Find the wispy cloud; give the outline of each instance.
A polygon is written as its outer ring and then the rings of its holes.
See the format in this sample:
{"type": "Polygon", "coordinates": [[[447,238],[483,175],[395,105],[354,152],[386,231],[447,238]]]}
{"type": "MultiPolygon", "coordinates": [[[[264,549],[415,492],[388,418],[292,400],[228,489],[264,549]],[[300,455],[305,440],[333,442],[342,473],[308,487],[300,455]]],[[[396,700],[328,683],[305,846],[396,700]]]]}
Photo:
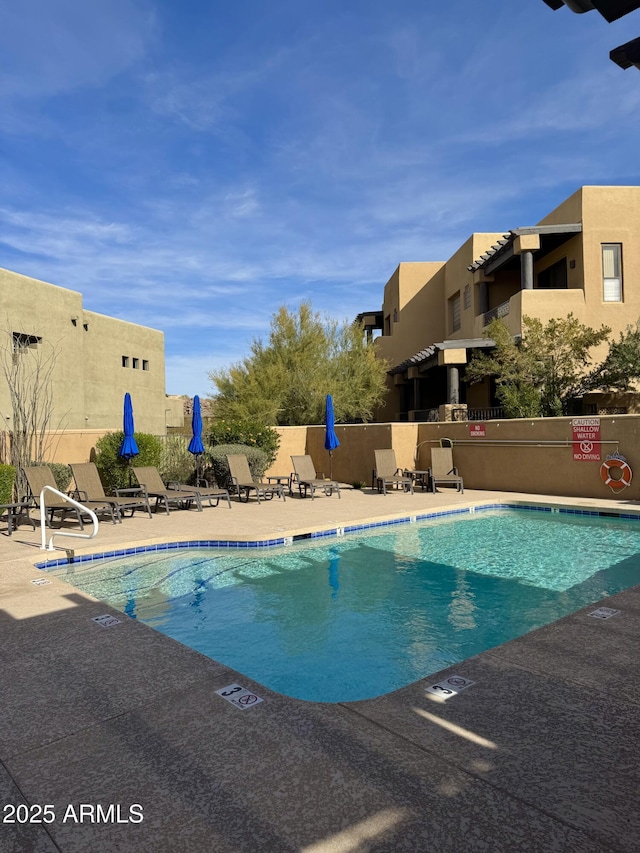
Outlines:
{"type": "Polygon", "coordinates": [[[312,9],[277,0],[267,9],[255,0],[233,7],[162,4],[155,0],[65,1],[52,7],[41,0],[28,0],[7,10],[0,35],[5,61],[0,83],[0,124],[5,130],[5,156],[0,163],[3,197],[0,212],[0,265],[82,292],[86,308],[164,329],[171,382],[187,381],[190,358],[215,366],[238,359],[253,338],[267,335],[270,318],[280,304],[295,305],[303,299],[341,319],[380,304],[384,282],[401,260],[446,260],[473,231],[497,231],[536,222],[583,183],[637,183],[636,122],[640,93],[637,77],[614,68],[606,56],[616,35],[595,15],[555,15],[542,3],[512,5],[511,0],[492,0],[492,15],[472,0],[459,0],[444,9],[409,0],[391,6],[354,4],[312,9]]]}

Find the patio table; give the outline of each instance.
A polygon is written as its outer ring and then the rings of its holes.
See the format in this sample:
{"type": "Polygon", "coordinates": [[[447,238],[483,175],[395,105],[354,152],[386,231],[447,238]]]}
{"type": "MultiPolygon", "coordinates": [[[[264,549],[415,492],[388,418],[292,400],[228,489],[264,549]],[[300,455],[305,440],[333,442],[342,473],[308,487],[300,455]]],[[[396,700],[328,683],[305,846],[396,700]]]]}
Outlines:
{"type": "Polygon", "coordinates": [[[31,524],[34,530],[36,529],[36,524],[29,514],[31,503],[22,501],[24,502],[9,503],[0,505],[0,519],[6,515],[7,521],[7,535],[11,536],[13,530],[17,529],[17,525],[20,518],[25,519],[31,524]]]}

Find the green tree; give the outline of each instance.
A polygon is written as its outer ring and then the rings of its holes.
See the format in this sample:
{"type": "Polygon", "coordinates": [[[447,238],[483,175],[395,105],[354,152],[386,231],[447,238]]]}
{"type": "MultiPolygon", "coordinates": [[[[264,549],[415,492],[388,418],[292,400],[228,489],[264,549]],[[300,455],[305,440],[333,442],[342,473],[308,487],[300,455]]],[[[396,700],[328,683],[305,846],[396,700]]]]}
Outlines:
{"type": "Polygon", "coordinates": [[[593,370],[587,380],[587,390],[605,390],[628,391],[633,390],[637,381],[640,377],[640,321],[637,321],[635,326],[628,326],[624,333],[620,333],[619,339],[610,343],[609,351],[604,361],[593,370]]]}
{"type": "Polygon", "coordinates": [[[273,315],[268,343],[256,339],[252,342],[250,355],[226,370],[214,371],[209,375],[217,390],[213,401],[215,417],[232,421],[254,421],[268,425],[301,425],[322,422],[326,396],[330,392],[333,396],[337,422],[370,421],[376,407],[384,401],[387,363],[376,357],[372,343],[366,341],[360,324],[340,323],[314,312],[309,302],[303,302],[297,311],[291,311],[283,306],[273,315]]]}
{"type": "Polygon", "coordinates": [[[520,341],[515,340],[503,320],[494,320],[487,328],[485,334],[497,344],[492,352],[476,354],[466,369],[466,381],[473,382],[489,376],[495,378],[497,398],[504,408],[506,417],[560,416],[568,413],[570,403],[594,388],[593,374],[597,369],[592,368],[591,353],[592,348],[606,341],[611,330],[605,326],[595,330],[579,322],[572,313],[565,318],[552,319],[545,325],[537,318],[523,317],[523,333],[520,341]]]}

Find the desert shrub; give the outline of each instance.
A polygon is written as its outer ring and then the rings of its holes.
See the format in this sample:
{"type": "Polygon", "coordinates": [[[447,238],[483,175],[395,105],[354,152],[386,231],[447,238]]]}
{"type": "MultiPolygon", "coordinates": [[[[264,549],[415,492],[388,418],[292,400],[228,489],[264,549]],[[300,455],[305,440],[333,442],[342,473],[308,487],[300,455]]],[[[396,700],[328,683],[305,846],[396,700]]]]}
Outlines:
{"type": "Polygon", "coordinates": [[[267,455],[267,468],[275,461],[280,442],[280,436],[274,428],[261,423],[255,420],[218,420],[211,425],[207,437],[208,444],[212,446],[227,445],[243,445],[261,449],[267,455]]]}
{"type": "Polygon", "coordinates": [[[252,475],[256,478],[262,477],[269,466],[269,461],[266,453],[259,448],[238,444],[220,444],[208,450],[208,462],[213,471],[215,479],[219,486],[228,489],[231,485],[230,473],[226,457],[227,455],[242,454],[246,456],[252,475]]]}
{"type": "Polygon", "coordinates": [[[7,464],[0,464],[0,503],[5,504],[13,503],[13,494],[16,475],[15,467],[7,464]]]}
{"type": "Polygon", "coordinates": [[[188,451],[189,438],[182,435],[168,435],[164,442],[158,469],[165,482],[176,481],[187,484],[194,484],[195,476],[195,456],[188,451]]]}
{"type": "MultiPolygon", "coordinates": [[[[103,435],[96,443],[96,457],[95,461],[106,492],[110,492],[118,488],[126,488],[130,483],[129,461],[119,457],[118,452],[124,437],[123,431],[103,435]]],[[[150,466],[159,467],[163,448],[162,441],[154,435],[136,432],[134,436],[140,452],[138,456],[134,457],[131,464],[137,466],[150,466]]]]}
{"type": "Polygon", "coordinates": [[[67,465],[60,463],[48,463],[56,483],[57,489],[62,492],[66,492],[71,484],[72,476],[71,468],[67,465]]]}

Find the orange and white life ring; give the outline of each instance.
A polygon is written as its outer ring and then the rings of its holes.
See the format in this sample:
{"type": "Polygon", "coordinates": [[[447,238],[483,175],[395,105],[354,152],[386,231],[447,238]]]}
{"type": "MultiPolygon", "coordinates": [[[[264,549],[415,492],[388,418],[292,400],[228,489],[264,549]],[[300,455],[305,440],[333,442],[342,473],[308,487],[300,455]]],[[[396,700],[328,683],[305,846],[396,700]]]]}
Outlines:
{"type": "Polygon", "coordinates": [[[605,485],[608,485],[613,492],[618,492],[631,485],[633,473],[631,468],[625,458],[622,455],[608,456],[601,466],[600,471],[601,478],[605,485]],[[613,471],[617,472],[615,477],[611,475],[613,471]]]}

